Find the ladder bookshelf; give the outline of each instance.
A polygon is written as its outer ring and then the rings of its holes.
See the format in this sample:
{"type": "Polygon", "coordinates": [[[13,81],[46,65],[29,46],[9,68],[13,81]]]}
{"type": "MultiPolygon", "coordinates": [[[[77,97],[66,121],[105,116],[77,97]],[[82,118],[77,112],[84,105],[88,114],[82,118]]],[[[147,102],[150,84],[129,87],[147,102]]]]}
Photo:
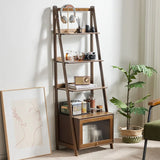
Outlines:
{"type": "MultiPolygon", "coordinates": [[[[54,70],[55,92],[55,109],[56,143],[56,149],[59,149],[59,144],[67,147],[73,149],[76,156],[78,155],[78,150],[98,146],[104,144],[110,144],[110,148],[113,148],[113,114],[108,112],[107,100],[106,89],[104,78],[102,63],[100,48],[99,39],[98,35],[100,34],[97,29],[95,10],[94,5],[89,8],[76,8],[76,11],[82,12],[86,11],[90,12],[90,26],[95,26],[95,32],[69,33],[64,32],[64,30],[60,29],[59,14],[60,8],[57,8],[57,6],[53,6],[53,28],[54,50],[54,70]],[[93,37],[95,36],[96,43],[97,47],[97,51],[98,59],[96,60],[72,61],[73,62],[65,61],[62,39],[62,36],[66,35],[74,36],[79,35],[90,35],[90,51],[93,51],[93,37]],[[67,74],[66,65],[73,65],[78,63],[79,64],[86,63],[90,63],[90,79],[91,83],[94,83],[94,63],[99,63],[100,77],[101,83],[101,87],[97,87],[92,89],[86,89],[80,90],[70,89],[68,85],[68,79],[67,74]],[[94,95],[94,90],[102,90],[103,95],[105,112],[89,113],[84,115],[72,116],[72,108],[70,94],[72,92],[79,92],[90,91],[90,95],[94,95]],[[91,124],[97,125],[102,129],[104,139],[98,140],[94,140],[93,142],[85,144],[83,137],[83,130],[86,124],[91,124]],[[66,95],[69,107],[69,115],[65,115],[60,113],[58,101],[58,91],[62,91],[66,92],[66,95]],[[63,70],[64,80],[64,84],[58,84],[58,77],[57,72],[58,64],[62,64],[63,70]],[[59,41],[59,45],[61,54],[61,59],[58,59],[57,54],[57,44],[59,41]],[[58,35],[58,40],[56,39],[58,35]]],[[[69,9],[63,9],[67,11],[69,9]]],[[[73,11],[70,8],[69,11],[73,11]]]]}

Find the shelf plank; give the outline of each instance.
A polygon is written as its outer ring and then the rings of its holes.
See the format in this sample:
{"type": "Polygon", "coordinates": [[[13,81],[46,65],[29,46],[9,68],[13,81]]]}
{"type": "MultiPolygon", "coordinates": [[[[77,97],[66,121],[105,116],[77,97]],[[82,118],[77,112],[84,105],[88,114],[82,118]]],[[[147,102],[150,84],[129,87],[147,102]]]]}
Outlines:
{"type": "MultiPolygon", "coordinates": [[[[90,11],[90,8],[75,8],[76,11],[90,11]]],[[[63,11],[72,11],[73,13],[73,9],[71,8],[64,8],[63,11]]],[[[61,8],[58,8],[58,10],[59,12],[61,8]]]]}
{"type": "Polygon", "coordinates": [[[72,116],[74,117],[72,118],[81,119],[85,119],[99,117],[109,115],[113,115],[113,113],[107,112],[94,112],[96,113],[92,113],[81,115],[72,116]]]}
{"type": "MultiPolygon", "coordinates": [[[[66,64],[74,64],[81,63],[85,63],[98,62],[103,62],[105,60],[84,60],[80,61],[76,60],[78,61],[65,61],[66,64]]],[[[62,63],[62,61],[63,60],[59,59],[55,62],[60,63],[62,63]]]]}
{"type": "MultiPolygon", "coordinates": [[[[114,114],[110,112],[106,112],[105,111],[101,112],[89,113],[85,114],[77,115],[72,116],[72,118],[77,119],[86,119],[98,117],[107,116],[113,115],[114,114]]],[[[65,115],[65,117],[70,115],[67,114],[59,113],[60,115],[64,117],[65,115]]]]}
{"type": "MultiPolygon", "coordinates": [[[[85,32],[79,33],[69,32],[71,33],[67,32],[69,33],[65,32],[67,33],[60,33],[61,36],[62,35],[91,35],[92,33],[92,35],[96,34],[100,34],[100,32],[85,32]]],[[[59,33],[55,33],[58,35],[59,33]]]]}
{"type": "Polygon", "coordinates": [[[83,27],[82,32],[83,33],[78,33],[77,34],[76,29],[61,29],[59,34],[58,31],[59,30],[56,30],[56,34],[59,35],[60,34],[61,35],[89,35],[93,34],[91,35],[96,34],[100,34],[100,32],[85,32],[85,30],[83,27]]]}
{"type": "MultiPolygon", "coordinates": [[[[81,92],[85,91],[98,90],[108,88],[104,86],[102,87],[97,87],[89,89],[83,89],[79,90],[73,89],[69,89],[70,92],[81,92]]],[[[66,91],[66,88],[58,88],[59,90],[66,91]]]]}

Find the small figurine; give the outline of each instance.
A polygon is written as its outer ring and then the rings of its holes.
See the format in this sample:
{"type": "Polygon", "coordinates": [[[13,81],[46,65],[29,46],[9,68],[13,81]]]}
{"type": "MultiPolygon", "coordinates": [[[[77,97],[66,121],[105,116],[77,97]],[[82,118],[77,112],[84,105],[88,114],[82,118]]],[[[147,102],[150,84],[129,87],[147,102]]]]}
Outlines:
{"type": "Polygon", "coordinates": [[[78,25],[78,27],[76,31],[78,33],[82,33],[82,28],[80,26],[80,20],[79,16],[76,20],[78,25]]]}

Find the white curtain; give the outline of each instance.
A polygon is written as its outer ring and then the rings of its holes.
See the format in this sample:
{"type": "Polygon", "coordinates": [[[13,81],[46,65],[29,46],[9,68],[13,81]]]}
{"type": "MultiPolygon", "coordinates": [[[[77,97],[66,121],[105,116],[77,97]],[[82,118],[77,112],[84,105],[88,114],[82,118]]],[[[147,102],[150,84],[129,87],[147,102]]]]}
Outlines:
{"type": "MultiPolygon", "coordinates": [[[[145,3],[145,37],[144,56],[144,60],[145,64],[152,66],[156,69],[158,73],[152,78],[151,79],[147,81],[147,85],[145,93],[146,92],[148,92],[152,94],[152,98],[155,99],[160,98],[160,0],[146,0],[145,3]]],[[[160,109],[157,108],[153,110],[152,119],[156,119],[160,118],[160,109]]]]}

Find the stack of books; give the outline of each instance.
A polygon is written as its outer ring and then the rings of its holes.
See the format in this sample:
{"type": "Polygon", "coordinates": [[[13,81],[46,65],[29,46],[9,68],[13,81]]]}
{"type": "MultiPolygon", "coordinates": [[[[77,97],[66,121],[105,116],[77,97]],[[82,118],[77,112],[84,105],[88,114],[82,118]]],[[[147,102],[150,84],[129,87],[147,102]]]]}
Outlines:
{"type": "Polygon", "coordinates": [[[97,87],[97,85],[96,84],[82,85],[68,84],[69,88],[72,89],[78,90],[89,89],[93,89],[97,87]]]}

